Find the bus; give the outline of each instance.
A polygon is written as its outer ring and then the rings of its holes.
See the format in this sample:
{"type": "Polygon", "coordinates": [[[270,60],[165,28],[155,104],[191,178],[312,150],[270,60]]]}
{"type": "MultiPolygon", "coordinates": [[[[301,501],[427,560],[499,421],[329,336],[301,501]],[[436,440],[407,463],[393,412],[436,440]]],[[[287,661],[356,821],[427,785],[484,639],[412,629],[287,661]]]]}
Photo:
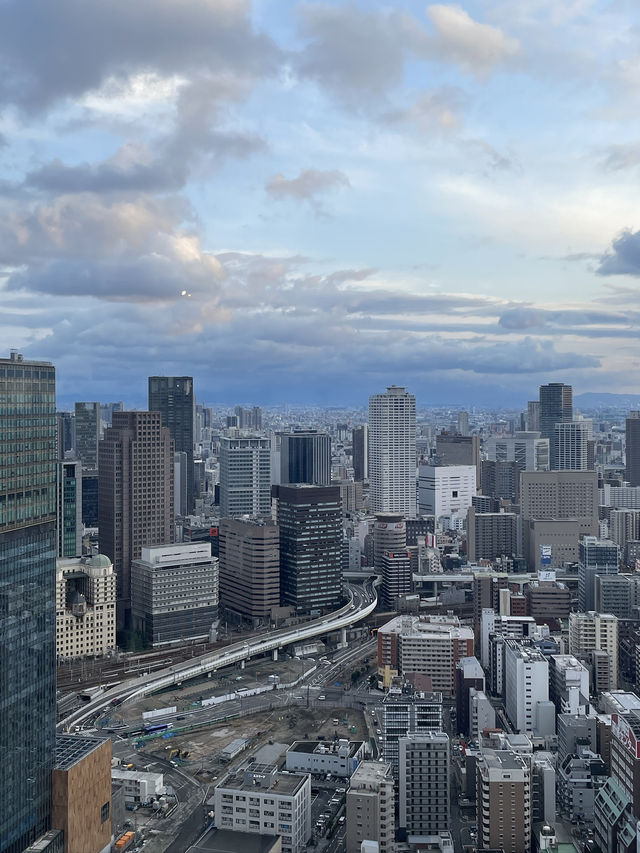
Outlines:
{"type": "Polygon", "coordinates": [[[144,729],[145,734],[150,734],[166,730],[169,728],[169,725],[165,723],[166,724],[156,724],[145,726],[144,729]]]}

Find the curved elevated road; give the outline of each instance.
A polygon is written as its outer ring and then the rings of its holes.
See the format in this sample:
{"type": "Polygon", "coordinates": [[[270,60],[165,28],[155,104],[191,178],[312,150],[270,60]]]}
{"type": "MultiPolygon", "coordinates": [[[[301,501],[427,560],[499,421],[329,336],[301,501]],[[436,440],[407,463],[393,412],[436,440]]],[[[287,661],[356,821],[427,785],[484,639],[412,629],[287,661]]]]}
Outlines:
{"type": "Polygon", "coordinates": [[[267,633],[263,636],[232,644],[225,648],[147,675],[132,678],[111,688],[57,723],[57,730],[67,730],[71,727],[79,725],[107,708],[110,704],[134,701],[167,687],[201,676],[232,664],[247,660],[252,657],[284,648],[288,645],[350,626],[371,614],[377,605],[376,582],[357,586],[344,584],[350,599],[348,603],[338,610],[298,628],[288,629],[267,633]]]}

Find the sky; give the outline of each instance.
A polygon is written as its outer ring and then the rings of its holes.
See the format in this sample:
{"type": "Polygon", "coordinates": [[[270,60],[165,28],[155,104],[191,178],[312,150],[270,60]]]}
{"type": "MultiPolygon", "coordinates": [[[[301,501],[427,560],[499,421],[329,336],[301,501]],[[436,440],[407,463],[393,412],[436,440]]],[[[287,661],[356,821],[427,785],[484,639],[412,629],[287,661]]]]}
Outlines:
{"type": "Polygon", "coordinates": [[[568,381],[575,391],[637,392],[640,361],[640,8],[635,0],[470,0],[459,3],[298,2],[283,0],[0,0],[0,348],[56,363],[60,404],[80,399],[117,400],[144,406],[148,374],[194,375],[197,397],[208,404],[360,404],[390,383],[406,385],[421,404],[520,405],[536,397],[539,383],[568,381]]]}

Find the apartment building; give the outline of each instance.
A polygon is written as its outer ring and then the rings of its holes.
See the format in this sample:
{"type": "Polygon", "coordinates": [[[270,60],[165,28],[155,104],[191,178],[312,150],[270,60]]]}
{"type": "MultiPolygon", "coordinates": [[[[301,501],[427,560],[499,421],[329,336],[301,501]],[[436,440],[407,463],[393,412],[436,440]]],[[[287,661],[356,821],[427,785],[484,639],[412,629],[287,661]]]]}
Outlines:
{"type": "Polygon", "coordinates": [[[528,853],[531,849],[532,817],[532,798],[530,764],[529,758],[509,750],[486,749],[478,754],[476,767],[478,847],[489,850],[501,850],[505,853],[528,853]]]}
{"type": "Polygon", "coordinates": [[[618,680],[618,619],[612,614],[604,614],[593,611],[582,613],[570,613],[569,618],[569,653],[579,657],[586,656],[592,660],[592,675],[591,684],[592,692],[599,692],[616,689],[618,680]]]}
{"type": "Polygon", "coordinates": [[[399,826],[406,831],[409,840],[436,836],[449,830],[450,824],[450,781],[449,777],[450,751],[449,736],[443,732],[431,732],[417,734],[409,734],[399,739],[399,826]]]}
{"type": "Polygon", "coordinates": [[[394,779],[390,764],[372,761],[365,761],[360,764],[351,778],[350,787],[346,796],[346,853],[360,853],[363,841],[377,842],[379,853],[395,853],[395,806],[394,779]]]}

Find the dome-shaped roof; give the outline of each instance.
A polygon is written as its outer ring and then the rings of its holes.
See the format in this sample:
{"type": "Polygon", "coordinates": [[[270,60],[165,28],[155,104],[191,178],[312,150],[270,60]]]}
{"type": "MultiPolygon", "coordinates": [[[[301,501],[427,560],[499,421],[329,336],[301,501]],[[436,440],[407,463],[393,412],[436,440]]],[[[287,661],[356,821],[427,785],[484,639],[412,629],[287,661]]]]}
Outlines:
{"type": "Polygon", "coordinates": [[[70,605],[86,604],[86,599],[84,595],[76,589],[71,593],[70,598],[70,605]]]}
{"type": "Polygon", "coordinates": [[[97,568],[109,568],[112,564],[111,560],[105,555],[101,554],[97,554],[89,558],[87,565],[97,568]]]}

